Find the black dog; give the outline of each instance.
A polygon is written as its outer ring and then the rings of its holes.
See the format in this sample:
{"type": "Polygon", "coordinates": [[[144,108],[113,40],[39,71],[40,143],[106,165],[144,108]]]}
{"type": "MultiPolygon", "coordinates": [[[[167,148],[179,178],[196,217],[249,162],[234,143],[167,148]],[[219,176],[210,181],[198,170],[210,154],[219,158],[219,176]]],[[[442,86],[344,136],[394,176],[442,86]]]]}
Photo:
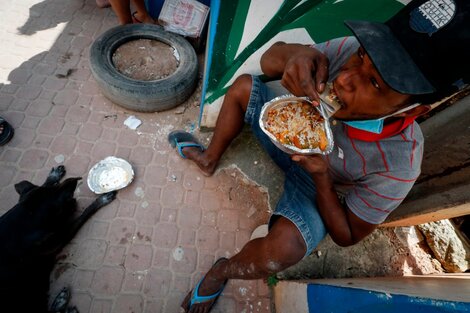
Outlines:
{"type": "Polygon", "coordinates": [[[49,277],[54,265],[56,256],[61,250],[74,236],[83,224],[99,209],[113,201],[116,196],[116,192],[107,193],[100,196],[78,217],[74,216],[77,205],[73,195],[80,178],[69,178],[60,183],[65,174],[65,169],[62,165],[52,169],[44,184],[40,186],[36,186],[27,181],[22,181],[14,186],[20,196],[18,204],[0,217],[0,313],[20,312],[39,313],[48,312],[49,277]]]}

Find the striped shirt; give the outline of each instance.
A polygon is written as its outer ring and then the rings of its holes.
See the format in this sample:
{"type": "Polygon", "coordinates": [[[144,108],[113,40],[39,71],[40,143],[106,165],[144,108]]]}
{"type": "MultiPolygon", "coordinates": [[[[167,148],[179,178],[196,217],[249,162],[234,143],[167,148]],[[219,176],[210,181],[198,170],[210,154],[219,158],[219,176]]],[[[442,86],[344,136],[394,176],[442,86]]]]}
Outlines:
{"type": "MultiPolygon", "coordinates": [[[[330,173],[334,181],[336,190],[351,211],[361,219],[372,224],[381,224],[391,212],[401,203],[412,187],[419,175],[423,152],[423,136],[417,123],[413,122],[396,135],[375,141],[368,141],[355,137],[349,136],[347,130],[348,126],[339,121],[332,121],[332,128],[335,144],[333,151],[325,158],[329,166],[330,173]]],[[[334,79],[338,73],[340,68],[358,48],[359,44],[354,37],[343,37],[313,46],[326,54],[330,62],[330,79],[334,79]]]]}

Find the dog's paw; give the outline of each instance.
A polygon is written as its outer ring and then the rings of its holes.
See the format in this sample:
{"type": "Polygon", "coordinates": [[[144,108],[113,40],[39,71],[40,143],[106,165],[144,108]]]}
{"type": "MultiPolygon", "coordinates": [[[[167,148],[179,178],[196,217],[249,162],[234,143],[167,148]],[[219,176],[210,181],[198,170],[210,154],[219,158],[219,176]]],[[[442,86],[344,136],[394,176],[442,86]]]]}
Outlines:
{"type": "Polygon", "coordinates": [[[51,169],[51,170],[48,176],[45,184],[54,184],[59,182],[65,175],[66,171],[64,166],[62,165],[59,166],[51,169]]]}
{"type": "Polygon", "coordinates": [[[110,203],[116,198],[117,192],[118,191],[113,191],[111,192],[110,192],[103,194],[96,199],[98,200],[96,200],[101,207],[110,203]]]}
{"type": "Polygon", "coordinates": [[[60,165],[52,169],[49,175],[50,176],[58,177],[59,181],[61,179],[65,176],[66,171],[64,166],[62,165],[60,165]]]}

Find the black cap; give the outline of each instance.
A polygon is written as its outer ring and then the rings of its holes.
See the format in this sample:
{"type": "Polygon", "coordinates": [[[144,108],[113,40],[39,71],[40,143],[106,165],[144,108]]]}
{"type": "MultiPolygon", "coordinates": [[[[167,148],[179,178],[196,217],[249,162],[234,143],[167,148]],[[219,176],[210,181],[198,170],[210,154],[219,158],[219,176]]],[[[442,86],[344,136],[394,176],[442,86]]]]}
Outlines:
{"type": "Polygon", "coordinates": [[[400,93],[418,95],[454,90],[463,83],[467,83],[470,75],[470,0],[416,0],[411,2],[385,23],[362,21],[345,21],[369,56],[383,79],[389,86],[400,93]]]}

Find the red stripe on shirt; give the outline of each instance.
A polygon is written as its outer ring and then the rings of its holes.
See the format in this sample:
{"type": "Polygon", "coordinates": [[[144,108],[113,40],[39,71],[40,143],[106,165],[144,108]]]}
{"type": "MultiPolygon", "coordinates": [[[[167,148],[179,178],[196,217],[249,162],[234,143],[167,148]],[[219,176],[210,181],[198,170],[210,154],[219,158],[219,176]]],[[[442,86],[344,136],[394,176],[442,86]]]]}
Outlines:
{"type": "Polygon", "coordinates": [[[404,182],[412,182],[416,181],[418,177],[411,179],[405,179],[392,176],[383,174],[381,173],[374,173],[377,175],[388,178],[394,180],[404,182]]]}
{"type": "Polygon", "coordinates": [[[377,145],[379,151],[380,151],[384,165],[387,172],[389,172],[389,168],[386,160],[385,155],[382,149],[381,148],[379,141],[376,141],[376,145],[377,145]]]}
{"type": "Polygon", "coordinates": [[[372,193],[382,198],[395,201],[400,201],[405,199],[404,197],[400,198],[395,198],[383,195],[369,188],[368,185],[364,184],[361,184],[361,186],[372,193]]]}
{"type": "Polygon", "coordinates": [[[359,195],[356,189],[354,189],[355,192],[357,197],[363,202],[370,208],[381,212],[390,213],[390,210],[381,209],[381,208],[374,207],[371,205],[364,199],[359,195]]]}
{"type": "Polygon", "coordinates": [[[328,48],[330,44],[330,40],[329,39],[326,43],[326,48],[328,48]]]}
{"type": "Polygon", "coordinates": [[[352,180],[354,180],[354,178],[351,174],[351,173],[348,172],[346,166],[346,158],[343,158],[343,168],[345,172],[349,175],[352,180]]]}
{"type": "Polygon", "coordinates": [[[352,138],[349,138],[350,141],[353,148],[358,154],[362,160],[363,164],[363,173],[364,175],[368,174],[366,172],[366,161],[362,154],[359,151],[356,147],[352,138]]]}
{"type": "Polygon", "coordinates": [[[340,44],[338,48],[337,53],[336,55],[339,56],[341,52],[341,50],[343,46],[348,38],[349,37],[345,37],[340,44]]]}
{"type": "Polygon", "coordinates": [[[411,138],[413,139],[413,143],[412,148],[410,159],[410,168],[412,168],[413,164],[414,152],[416,145],[416,140],[413,135],[414,135],[414,124],[413,122],[411,129],[411,138]]]}

